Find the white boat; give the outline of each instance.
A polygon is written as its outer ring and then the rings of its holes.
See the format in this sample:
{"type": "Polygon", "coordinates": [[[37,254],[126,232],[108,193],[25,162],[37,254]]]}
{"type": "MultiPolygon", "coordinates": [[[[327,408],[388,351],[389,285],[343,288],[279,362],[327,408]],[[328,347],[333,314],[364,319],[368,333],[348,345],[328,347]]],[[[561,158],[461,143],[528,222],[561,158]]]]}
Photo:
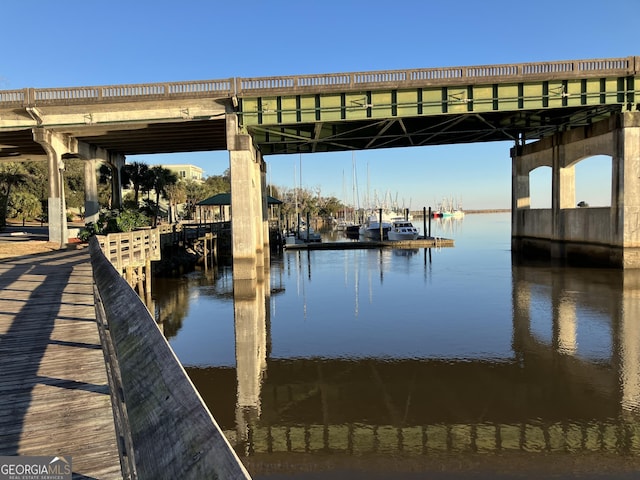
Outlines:
{"type": "Polygon", "coordinates": [[[391,223],[383,220],[381,225],[379,220],[377,216],[373,215],[368,217],[366,222],[360,226],[359,231],[359,235],[366,239],[375,240],[386,240],[388,237],[388,233],[391,228],[391,223]]]}
{"type": "Polygon", "coordinates": [[[315,231],[312,227],[307,228],[305,225],[298,230],[297,235],[298,239],[306,243],[313,242],[321,242],[321,235],[315,231]]]}
{"type": "Polygon", "coordinates": [[[387,232],[388,240],[393,241],[412,240],[416,240],[420,234],[417,229],[409,220],[397,220],[392,223],[391,229],[387,232]]]}

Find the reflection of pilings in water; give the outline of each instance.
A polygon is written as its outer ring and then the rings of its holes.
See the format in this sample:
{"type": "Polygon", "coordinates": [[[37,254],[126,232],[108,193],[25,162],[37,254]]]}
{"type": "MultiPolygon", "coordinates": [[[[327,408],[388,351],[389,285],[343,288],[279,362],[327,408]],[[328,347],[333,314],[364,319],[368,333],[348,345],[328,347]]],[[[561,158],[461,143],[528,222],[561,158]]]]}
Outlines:
{"type": "Polygon", "coordinates": [[[534,354],[538,361],[545,360],[573,374],[573,378],[585,379],[600,392],[606,395],[619,395],[620,409],[623,414],[640,413],[640,271],[599,271],[590,276],[586,273],[578,275],[570,270],[554,270],[514,265],[512,276],[513,308],[513,348],[517,359],[524,363],[526,355],[534,354]],[[589,361],[580,356],[579,344],[577,340],[580,321],[578,313],[581,309],[593,309],[606,314],[611,325],[611,356],[609,365],[589,361]],[[531,331],[531,304],[532,288],[538,285],[551,289],[548,301],[553,320],[552,342],[557,358],[553,357],[553,351],[546,349],[544,343],[536,338],[531,331]],[[617,371],[617,380],[608,372],[612,367],[617,371]],[[578,298],[575,292],[583,292],[582,297],[578,298]]]}
{"type": "Polygon", "coordinates": [[[640,280],[640,272],[626,270],[624,274],[624,293],[622,297],[619,328],[616,337],[619,344],[618,348],[622,403],[623,410],[629,412],[640,413],[640,280]]]}
{"type": "Polygon", "coordinates": [[[635,423],[597,422],[573,423],[560,422],[546,423],[494,424],[489,423],[467,424],[435,424],[411,426],[346,424],[334,425],[321,425],[315,424],[288,426],[250,426],[251,452],[266,454],[288,452],[305,452],[309,453],[328,451],[353,455],[372,453],[388,453],[401,452],[409,456],[441,452],[453,453],[470,452],[485,454],[520,452],[547,454],[555,452],[565,454],[569,452],[593,452],[623,455],[640,456],[640,433],[635,423]]]}
{"type": "Polygon", "coordinates": [[[265,274],[261,281],[245,280],[234,280],[233,286],[234,292],[234,312],[237,384],[237,399],[236,410],[237,440],[244,442],[249,442],[249,426],[257,421],[260,417],[261,407],[260,397],[263,378],[266,370],[266,313],[269,300],[269,275],[265,274]]]}
{"type": "Polygon", "coordinates": [[[554,310],[554,325],[555,329],[554,336],[556,343],[555,347],[560,354],[573,355],[577,354],[577,320],[575,299],[568,292],[562,292],[558,298],[552,298],[555,306],[554,310]]]}
{"type": "MultiPolygon", "coordinates": [[[[618,387],[615,377],[610,374],[611,366],[588,360],[580,356],[577,346],[576,335],[578,320],[576,313],[576,300],[571,293],[575,285],[566,285],[560,273],[554,273],[544,270],[538,271],[514,266],[512,276],[513,326],[513,347],[515,356],[522,365],[530,363],[547,365],[555,371],[561,372],[579,384],[588,384],[590,388],[595,388],[597,393],[606,397],[617,395],[618,387]],[[551,287],[547,298],[538,298],[538,304],[548,305],[548,313],[552,318],[551,345],[540,339],[532,331],[532,288],[539,284],[547,288],[551,287]]],[[[541,313],[538,305],[537,314],[541,313]]]]}

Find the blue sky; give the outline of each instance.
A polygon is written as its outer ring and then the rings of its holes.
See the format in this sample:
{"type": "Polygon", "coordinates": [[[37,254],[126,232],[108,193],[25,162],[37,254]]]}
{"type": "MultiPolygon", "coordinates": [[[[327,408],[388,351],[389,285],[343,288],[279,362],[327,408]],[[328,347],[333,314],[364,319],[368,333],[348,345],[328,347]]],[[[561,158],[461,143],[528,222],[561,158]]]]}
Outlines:
{"type": "MultiPolygon", "coordinates": [[[[548,61],[640,55],[637,21],[640,16],[640,0],[568,0],[563,2],[544,0],[519,3],[508,0],[411,1],[333,0],[318,1],[246,0],[241,2],[142,0],[3,0],[3,46],[0,61],[0,89],[36,88],[216,79],[238,76],[261,76],[548,61]]],[[[362,197],[369,187],[369,197],[386,195],[413,209],[432,206],[446,196],[462,200],[463,208],[510,208],[511,168],[508,142],[467,145],[366,151],[356,153],[358,191],[362,197]]],[[[268,156],[268,182],[288,188],[299,182],[302,164],[302,186],[316,190],[350,200],[353,183],[352,154],[268,156]]],[[[610,161],[604,158],[579,165],[577,195],[592,205],[609,204],[610,161]]],[[[201,166],[208,175],[221,174],[228,166],[227,152],[129,157],[147,163],[191,163],[201,166]]],[[[545,181],[538,187],[532,180],[532,198],[548,202],[545,181]]]]}

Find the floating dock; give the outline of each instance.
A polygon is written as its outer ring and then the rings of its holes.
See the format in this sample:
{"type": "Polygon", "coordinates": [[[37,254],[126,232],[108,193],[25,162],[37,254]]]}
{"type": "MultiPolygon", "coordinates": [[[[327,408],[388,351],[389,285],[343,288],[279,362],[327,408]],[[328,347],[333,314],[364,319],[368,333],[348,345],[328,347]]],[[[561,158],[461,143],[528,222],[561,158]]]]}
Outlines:
{"type": "Polygon", "coordinates": [[[453,247],[454,243],[453,239],[437,237],[428,237],[424,238],[419,238],[415,240],[393,241],[373,241],[369,240],[365,241],[353,240],[330,242],[310,242],[290,244],[283,244],[284,250],[330,250],[353,249],[368,249],[391,248],[405,249],[428,248],[453,247]]]}

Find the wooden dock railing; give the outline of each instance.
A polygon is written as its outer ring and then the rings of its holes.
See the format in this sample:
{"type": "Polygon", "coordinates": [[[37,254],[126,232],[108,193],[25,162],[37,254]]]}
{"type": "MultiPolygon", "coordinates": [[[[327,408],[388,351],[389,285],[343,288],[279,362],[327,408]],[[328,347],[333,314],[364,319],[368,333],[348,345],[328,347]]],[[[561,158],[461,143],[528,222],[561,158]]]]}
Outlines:
{"type": "Polygon", "coordinates": [[[160,229],[142,229],[129,232],[115,233],[97,236],[97,240],[104,255],[121,275],[125,276],[129,285],[133,287],[137,285],[140,292],[151,293],[151,261],[161,260],[161,252],[160,229]]]}
{"type": "Polygon", "coordinates": [[[212,263],[216,261],[217,249],[217,234],[211,233],[213,228],[212,224],[163,224],[156,227],[137,230],[131,232],[113,233],[96,236],[99,246],[105,256],[119,273],[124,276],[131,287],[137,288],[139,293],[151,294],[151,262],[161,260],[161,250],[168,245],[184,244],[198,240],[203,241],[205,266],[210,255],[212,263]]]}

